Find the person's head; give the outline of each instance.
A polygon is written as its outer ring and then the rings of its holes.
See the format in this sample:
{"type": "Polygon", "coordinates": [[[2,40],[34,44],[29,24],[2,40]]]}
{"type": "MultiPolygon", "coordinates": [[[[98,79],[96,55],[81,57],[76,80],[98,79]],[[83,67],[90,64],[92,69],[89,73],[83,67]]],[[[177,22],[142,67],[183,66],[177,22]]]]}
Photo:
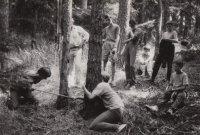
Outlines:
{"type": "Polygon", "coordinates": [[[104,71],[102,71],[101,74],[102,77],[102,81],[107,83],[109,81],[110,77],[108,73],[104,71]]]}
{"type": "Polygon", "coordinates": [[[37,83],[44,79],[46,79],[51,76],[51,72],[49,67],[41,67],[37,72],[37,76],[34,77],[34,83],[37,83]]]}
{"type": "Polygon", "coordinates": [[[167,23],[166,21],[166,25],[167,31],[171,32],[173,28],[173,24],[172,21],[168,21],[167,23]]]}
{"type": "Polygon", "coordinates": [[[108,25],[112,24],[112,18],[108,15],[107,14],[105,15],[104,16],[105,21],[104,22],[108,25]]]}
{"type": "Polygon", "coordinates": [[[175,72],[180,73],[182,68],[183,68],[184,62],[181,60],[177,61],[175,61],[174,64],[174,68],[175,72]]]}
{"type": "Polygon", "coordinates": [[[148,45],[147,44],[144,48],[144,52],[146,53],[150,52],[150,46],[148,45]]]}
{"type": "Polygon", "coordinates": [[[134,28],[137,23],[136,22],[134,19],[130,19],[129,24],[130,27],[133,28],[134,28]]]}

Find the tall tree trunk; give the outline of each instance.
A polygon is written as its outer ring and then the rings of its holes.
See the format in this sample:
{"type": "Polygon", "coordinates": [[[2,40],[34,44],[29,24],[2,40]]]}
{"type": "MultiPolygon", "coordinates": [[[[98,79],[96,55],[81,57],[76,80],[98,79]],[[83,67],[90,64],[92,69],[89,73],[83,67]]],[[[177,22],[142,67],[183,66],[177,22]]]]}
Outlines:
{"type": "Polygon", "coordinates": [[[0,3],[0,32],[1,34],[0,35],[3,35],[3,33],[8,33],[9,27],[9,0],[1,0],[0,3]]]}
{"type": "MultiPolygon", "coordinates": [[[[179,26],[179,32],[178,36],[180,37],[183,36],[183,16],[184,15],[180,14],[180,19],[179,23],[180,21],[179,26]]],[[[180,39],[180,38],[179,37],[179,39],[180,39]]]]}
{"type": "MultiPolygon", "coordinates": [[[[86,83],[86,87],[91,93],[97,85],[99,83],[102,81],[101,74],[101,65],[102,45],[102,28],[103,30],[102,20],[103,6],[103,0],[93,0],[92,3],[91,16],[92,20],[91,31],[89,42],[89,48],[88,57],[87,70],[86,83]]],[[[103,105],[100,99],[96,98],[98,99],[91,101],[90,102],[85,95],[84,99],[85,105],[84,109],[80,111],[81,116],[85,119],[88,119],[92,117],[97,114],[102,112],[103,106],[102,108],[103,105]]]]}
{"type": "MultiPolygon", "coordinates": [[[[5,34],[7,34],[9,30],[9,0],[1,0],[0,3],[0,36],[5,36],[5,34]]],[[[3,70],[4,70],[4,62],[5,54],[0,52],[1,57],[4,57],[2,61],[0,61],[0,69],[3,70]]]]}
{"type": "MultiPolygon", "coordinates": [[[[68,80],[67,76],[68,68],[69,64],[68,66],[69,56],[68,57],[70,47],[69,49],[70,38],[71,28],[72,10],[72,0],[63,0],[63,4],[62,21],[62,30],[63,38],[62,55],[61,62],[60,79],[60,85],[59,94],[66,95],[66,96],[70,95],[68,93],[69,88],[68,85],[68,80]]],[[[58,96],[56,105],[57,109],[62,109],[62,108],[67,106],[68,104],[68,99],[60,96],[58,96]]]]}
{"type": "MultiPolygon", "coordinates": [[[[117,52],[121,52],[121,51],[124,46],[122,43],[126,40],[126,36],[129,24],[130,10],[130,6],[131,0],[120,0],[119,3],[119,8],[118,19],[118,23],[120,27],[120,40],[119,45],[117,49],[117,52]]],[[[120,63],[118,64],[122,65],[123,57],[122,59],[122,55],[121,57],[119,53],[119,55],[120,63]]],[[[131,1],[134,2],[134,0],[131,1]]]]}
{"type": "Polygon", "coordinates": [[[164,21],[163,23],[164,27],[164,31],[166,29],[165,26],[166,22],[168,21],[170,16],[169,9],[169,1],[167,0],[162,1],[165,3],[163,3],[164,7],[164,21]]]}
{"type": "Polygon", "coordinates": [[[81,7],[83,9],[87,9],[87,4],[88,0],[82,0],[81,7]]]}
{"type": "Polygon", "coordinates": [[[33,27],[32,34],[32,38],[31,45],[32,49],[35,49],[37,45],[36,44],[36,35],[37,29],[38,15],[38,9],[35,9],[35,15],[33,27]]]}
{"type": "Polygon", "coordinates": [[[154,61],[156,59],[159,51],[159,43],[161,35],[161,31],[162,21],[162,0],[158,0],[157,11],[158,11],[156,21],[156,39],[155,50],[154,61]]]}
{"type": "Polygon", "coordinates": [[[143,3],[141,8],[139,12],[139,23],[138,21],[139,24],[144,23],[145,15],[144,14],[145,10],[144,12],[145,8],[146,5],[145,0],[142,0],[142,4],[143,3]]]}
{"type": "Polygon", "coordinates": [[[57,45],[59,46],[59,29],[60,25],[59,24],[60,20],[59,22],[60,12],[60,7],[59,2],[60,4],[59,0],[57,0],[57,4],[56,13],[56,21],[57,25],[56,28],[57,34],[56,32],[56,37],[55,37],[57,45]]]}

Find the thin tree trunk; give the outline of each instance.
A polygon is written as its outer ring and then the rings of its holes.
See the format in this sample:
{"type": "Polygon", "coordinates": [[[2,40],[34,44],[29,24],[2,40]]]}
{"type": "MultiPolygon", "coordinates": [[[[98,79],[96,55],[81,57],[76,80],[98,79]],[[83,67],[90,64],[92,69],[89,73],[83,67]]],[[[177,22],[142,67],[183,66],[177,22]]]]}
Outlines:
{"type": "Polygon", "coordinates": [[[0,32],[1,34],[0,35],[3,35],[3,33],[8,33],[9,27],[9,0],[1,0],[0,3],[0,32]]]}
{"type": "MultiPolygon", "coordinates": [[[[101,74],[101,63],[102,43],[102,28],[103,30],[102,20],[103,6],[103,0],[93,0],[92,3],[91,16],[92,20],[91,31],[89,42],[89,48],[88,57],[87,70],[86,83],[86,87],[91,93],[97,85],[99,83],[102,81],[101,74]]],[[[81,116],[85,119],[88,119],[101,112],[105,110],[103,110],[103,105],[100,99],[98,99],[91,101],[90,102],[85,95],[84,99],[85,105],[84,109],[80,111],[81,116]]]]}
{"type": "MultiPolygon", "coordinates": [[[[124,46],[122,43],[126,40],[126,37],[129,24],[130,10],[130,6],[131,0],[120,0],[119,3],[119,8],[118,19],[118,23],[120,27],[120,40],[119,45],[117,49],[117,52],[121,52],[121,51],[124,46]]],[[[123,60],[122,55],[121,57],[119,53],[119,56],[118,56],[120,60],[120,66],[122,66],[123,62],[123,60]]],[[[134,2],[134,0],[131,1],[134,2]]]]}
{"type": "Polygon", "coordinates": [[[144,16],[145,4],[146,6],[145,0],[142,0],[142,4],[143,3],[139,13],[139,23],[138,21],[139,24],[144,23],[145,15],[144,16]]]}
{"type": "Polygon", "coordinates": [[[183,16],[184,15],[180,14],[180,18],[179,29],[179,34],[178,34],[180,37],[183,36],[183,16]]]}
{"type": "Polygon", "coordinates": [[[87,9],[87,4],[88,0],[82,0],[81,7],[83,9],[87,9]]]}
{"type": "Polygon", "coordinates": [[[59,30],[60,24],[59,26],[60,19],[59,21],[60,15],[60,7],[59,2],[60,4],[59,0],[57,0],[57,3],[56,16],[57,27],[56,32],[57,30],[56,38],[56,42],[58,46],[57,46],[59,49],[59,30]]]}
{"type": "MultiPolygon", "coordinates": [[[[1,0],[0,3],[0,36],[5,36],[9,31],[9,0],[1,0]]],[[[4,68],[4,59],[0,61],[0,69],[3,70],[4,70],[5,66],[4,68]]],[[[5,54],[3,53],[1,54],[0,55],[3,55],[0,57],[4,57],[5,59],[5,54]]]]}
{"type": "Polygon", "coordinates": [[[32,35],[32,39],[31,43],[32,49],[35,49],[37,45],[36,44],[36,37],[37,27],[38,15],[38,11],[39,10],[35,9],[35,17],[33,27],[32,35]]]}
{"type": "MultiPolygon", "coordinates": [[[[68,66],[69,56],[68,57],[69,52],[69,48],[70,38],[71,28],[72,10],[72,0],[63,0],[63,4],[62,21],[62,33],[64,38],[63,38],[62,55],[61,62],[60,79],[60,85],[59,94],[61,94],[66,96],[70,95],[68,93],[69,88],[68,85],[68,80],[67,76],[68,68],[69,64],[68,66]]],[[[64,97],[58,96],[56,105],[57,109],[61,109],[67,106],[68,104],[68,99],[64,97]]]]}
{"type": "Polygon", "coordinates": [[[162,19],[162,0],[158,0],[157,10],[158,12],[156,22],[156,39],[155,50],[154,61],[156,59],[159,51],[159,45],[161,34],[162,19]]]}
{"type": "Polygon", "coordinates": [[[169,9],[169,1],[168,0],[164,0],[164,4],[163,2],[164,6],[164,21],[163,23],[164,27],[164,31],[166,29],[165,26],[166,22],[168,21],[170,16],[169,9]]]}

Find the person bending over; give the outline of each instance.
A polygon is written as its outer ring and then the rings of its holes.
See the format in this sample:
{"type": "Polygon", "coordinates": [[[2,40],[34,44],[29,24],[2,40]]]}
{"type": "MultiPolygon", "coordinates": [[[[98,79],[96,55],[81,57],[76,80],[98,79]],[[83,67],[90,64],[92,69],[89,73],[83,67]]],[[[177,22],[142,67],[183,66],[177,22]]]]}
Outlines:
{"type": "Polygon", "coordinates": [[[121,124],[123,125],[115,124],[120,121],[121,121],[123,117],[124,105],[123,101],[121,99],[117,94],[110,86],[108,83],[108,82],[110,78],[108,73],[104,71],[100,74],[102,74],[102,82],[98,84],[96,88],[95,88],[91,94],[85,87],[85,85],[82,86],[82,87],[87,98],[91,100],[95,98],[96,97],[98,97],[102,99],[104,105],[108,110],[99,115],[90,125],[89,128],[90,130],[101,131],[106,131],[121,132],[126,126],[126,124],[121,124]]]}
{"type": "Polygon", "coordinates": [[[32,86],[32,84],[36,84],[40,82],[41,80],[46,79],[51,76],[51,73],[50,68],[46,67],[41,67],[37,72],[37,73],[31,75],[23,74],[16,76],[16,78],[12,78],[11,82],[10,91],[10,96],[7,101],[7,105],[9,109],[17,109],[18,106],[24,104],[38,104],[38,100],[36,99],[32,93],[33,90],[35,90],[31,88],[32,86]],[[24,98],[21,98],[22,97],[24,98]]]}

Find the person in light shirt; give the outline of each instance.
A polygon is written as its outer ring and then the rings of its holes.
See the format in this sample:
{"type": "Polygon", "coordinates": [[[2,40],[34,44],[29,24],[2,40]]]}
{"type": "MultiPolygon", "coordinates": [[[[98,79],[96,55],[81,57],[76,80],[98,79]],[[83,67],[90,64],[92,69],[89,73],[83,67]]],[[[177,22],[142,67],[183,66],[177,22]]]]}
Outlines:
{"type": "Polygon", "coordinates": [[[152,74],[152,58],[150,54],[149,55],[150,51],[150,46],[148,45],[147,44],[144,48],[143,53],[142,53],[140,58],[139,59],[139,70],[143,72],[142,73],[141,77],[144,77],[149,76],[149,78],[152,74]],[[147,75],[146,73],[147,71],[147,75]]]}
{"type": "Polygon", "coordinates": [[[124,104],[122,100],[116,92],[112,89],[108,83],[108,82],[110,78],[109,74],[107,72],[103,71],[101,74],[102,78],[102,82],[97,85],[95,89],[91,92],[89,92],[85,86],[85,83],[82,87],[83,91],[84,90],[85,97],[92,101],[94,99],[97,97],[99,97],[102,101],[104,105],[107,110],[101,114],[96,118],[94,120],[89,126],[90,131],[91,130],[100,131],[109,131],[116,132],[118,133],[123,131],[127,125],[128,124],[122,124],[120,125],[116,122],[120,122],[122,120],[123,116],[124,108],[124,104]]]}
{"type": "Polygon", "coordinates": [[[69,82],[69,86],[81,86],[80,83],[81,83],[80,80],[81,69],[79,65],[80,65],[81,61],[82,53],[82,49],[84,45],[88,42],[89,38],[89,33],[82,28],[82,27],[74,25],[74,21],[72,18],[72,24],[70,38],[70,44],[69,61],[68,78],[69,82]],[[75,74],[75,75],[73,74],[74,72],[75,74]]]}

